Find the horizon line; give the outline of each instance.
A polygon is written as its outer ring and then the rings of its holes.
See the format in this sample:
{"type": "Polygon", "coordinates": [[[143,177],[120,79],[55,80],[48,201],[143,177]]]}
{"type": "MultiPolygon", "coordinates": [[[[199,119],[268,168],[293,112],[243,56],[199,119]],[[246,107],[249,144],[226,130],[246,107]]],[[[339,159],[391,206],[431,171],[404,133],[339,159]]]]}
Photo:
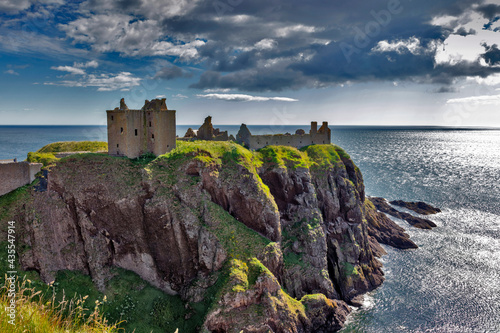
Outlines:
{"type": "MultiPolygon", "coordinates": [[[[500,129],[500,126],[469,125],[407,125],[409,124],[401,125],[384,125],[376,124],[378,125],[368,124],[359,124],[354,125],[338,124],[335,125],[329,124],[328,127],[406,127],[435,128],[443,128],[458,129],[465,128],[488,129],[500,129]]],[[[63,127],[82,127],[86,126],[99,127],[107,127],[107,125],[97,124],[0,124],[0,127],[56,127],[54,126],[63,127]]],[[[248,126],[266,126],[271,127],[294,126],[310,126],[310,124],[284,124],[280,125],[258,124],[245,124],[248,126]]],[[[176,126],[202,126],[199,124],[176,124],[176,126]]],[[[216,126],[239,126],[242,124],[216,124],[216,126]]]]}

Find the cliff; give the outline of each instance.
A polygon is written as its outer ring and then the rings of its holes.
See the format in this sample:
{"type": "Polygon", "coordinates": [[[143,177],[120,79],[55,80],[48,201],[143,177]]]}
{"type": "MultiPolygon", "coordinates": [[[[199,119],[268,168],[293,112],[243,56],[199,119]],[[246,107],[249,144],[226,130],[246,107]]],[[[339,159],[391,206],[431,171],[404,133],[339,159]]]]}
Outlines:
{"type": "Polygon", "coordinates": [[[361,172],[342,149],[333,145],[313,145],[299,150],[290,147],[270,146],[253,153],[234,142],[179,142],[176,149],[153,160],[135,160],[98,154],[73,155],[59,160],[46,174],[46,185],[30,189],[10,216],[18,222],[23,250],[19,257],[22,269],[38,271],[45,282],[53,281],[60,270],[78,271],[90,276],[100,290],[105,291],[116,267],[135,272],[144,280],[167,293],[179,295],[188,311],[186,321],[195,313],[202,318],[198,330],[217,332],[310,332],[317,331],[332,332],[340,329],[350,310],[348,304],[359,304],[361,295],[379,286],[384,280],[378,256],[384,253],[377,241],[404,248],[416,247],[401,230],[390,232],[396,225],[376,210],[366,198],[361,172]],[[209,302],[205,309],[195,309],[200,302],[209,302]]]}

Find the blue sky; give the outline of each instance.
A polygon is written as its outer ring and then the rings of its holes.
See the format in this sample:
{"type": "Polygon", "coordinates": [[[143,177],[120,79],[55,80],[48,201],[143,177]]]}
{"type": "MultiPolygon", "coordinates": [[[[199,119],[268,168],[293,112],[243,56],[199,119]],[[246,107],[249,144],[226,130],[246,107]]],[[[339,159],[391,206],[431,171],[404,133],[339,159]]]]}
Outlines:
{"type": "Polygon", "coordinates": [[[205,116],[212,115],[214,124],[308,124],[311,120],[324,121],[337,125],[401,125],[500,126],[500,2],[496,0],[422,0],[327,1],[235,0],[185,1],[173,0],[97,0],[75,1],[53,0],[0,0],[0,125],[45,124],[105,124],[105,110],[114,108],[123,96],[130,108],[140,108],[146,99],[166,96],[168,108],[177,110],[177,124],[200,124],[205,116]]]}

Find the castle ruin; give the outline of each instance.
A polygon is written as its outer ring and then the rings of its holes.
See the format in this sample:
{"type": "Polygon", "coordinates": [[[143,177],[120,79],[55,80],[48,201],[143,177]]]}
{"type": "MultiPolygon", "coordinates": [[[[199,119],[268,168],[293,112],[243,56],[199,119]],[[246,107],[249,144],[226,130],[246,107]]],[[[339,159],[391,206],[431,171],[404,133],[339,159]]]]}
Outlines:
{"type": "Polygon", "coordinates": [[[146,100],[144,106],[139,110],[135,110],[129,109],[122,98],[120,102],[120,106],[112,110],[107,110],[108,150],[108,155],[121,156],[126,156],[130,158],[136,158],[147,153],[151,153],[157,156],[170,151],[176,147],[176,110],[168,110],[165,98],[150,101],[146,100]]]}
{"type": "Polygon", "coordinates": [[[276,145],[291,146],[299,149],[312,144],[331,144],[331,131],[328,126],[328,122],[323,122],[321,127],[317,129],[317,122],[311,122],[311,127],[308,134],[302,129],[298,129],[293,135],[289,133],[283,134],[252,135],[250,131],[245,124],[242,124],[235,138],[231,135],[229,137],[227,131],[222,131],[214,128],[211,121],[212,117],[208,116],[205,120],[203,125],[196,132],[189,127],[184,137],[179,139],[188,141],[197,140],[220,141],[235,141],[250,149],[255,150],[262,148],[269,145],[276,145]]]}
{"type": "Polygon", "coordinates": [[[299,149],[312,144],[331,144],[331,131],[328,126],[328,122],[323,122],[321,127],[317,129],[317,122],[311,122],[311,128],[308,135],[304,130],[298,129],[294,135],[288,133],[284,134],[252,135],[246,125],[242,124],[236,138],[236,142],[243,144],[250,149],[255,150],[262,148],[269,145],[276,145],[291,146],[299,149]]]}

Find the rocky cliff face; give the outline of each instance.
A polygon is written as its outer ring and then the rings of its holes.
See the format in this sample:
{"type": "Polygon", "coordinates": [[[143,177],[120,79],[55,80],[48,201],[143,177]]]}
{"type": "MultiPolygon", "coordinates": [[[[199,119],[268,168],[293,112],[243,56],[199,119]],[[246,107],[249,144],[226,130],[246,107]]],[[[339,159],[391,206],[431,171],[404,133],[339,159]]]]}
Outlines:
{"type": "Polygon", "coordinates": [[[29,248],[19,257],[23,268],[37,270],[45,281],[51,281],[58,270],[77,270],[90,275],[98,287],[103,289],[111,277],[110,268],[116,266],[134,271],[147,281],[168,293],[179,293],[184,300],[197,302],[206,297],[210,286],[218,286],[202,330],[218,332],[263,331],[290,332],[334,331],[340,328],[350,310],[347,304],[358,304],[360,295],[377,287],[384,281],[381,265],[375,256],[384,253],[377,240],[398,245],[394,238],[407,239],[406,234],[391,235],[389,231],[376,233],[381,217],[366,200],[361,172],[341,148],[331,145],[310,146],[301,151],[288,147],[267,147],[255,154],[232,142],[181,142],[177,149],[150,162],[144,162],[95,154],[75,155],[59,161],[48,173],[47,192],[34,192],[19,214],[24,230],[22,242],[29,248]]]}

